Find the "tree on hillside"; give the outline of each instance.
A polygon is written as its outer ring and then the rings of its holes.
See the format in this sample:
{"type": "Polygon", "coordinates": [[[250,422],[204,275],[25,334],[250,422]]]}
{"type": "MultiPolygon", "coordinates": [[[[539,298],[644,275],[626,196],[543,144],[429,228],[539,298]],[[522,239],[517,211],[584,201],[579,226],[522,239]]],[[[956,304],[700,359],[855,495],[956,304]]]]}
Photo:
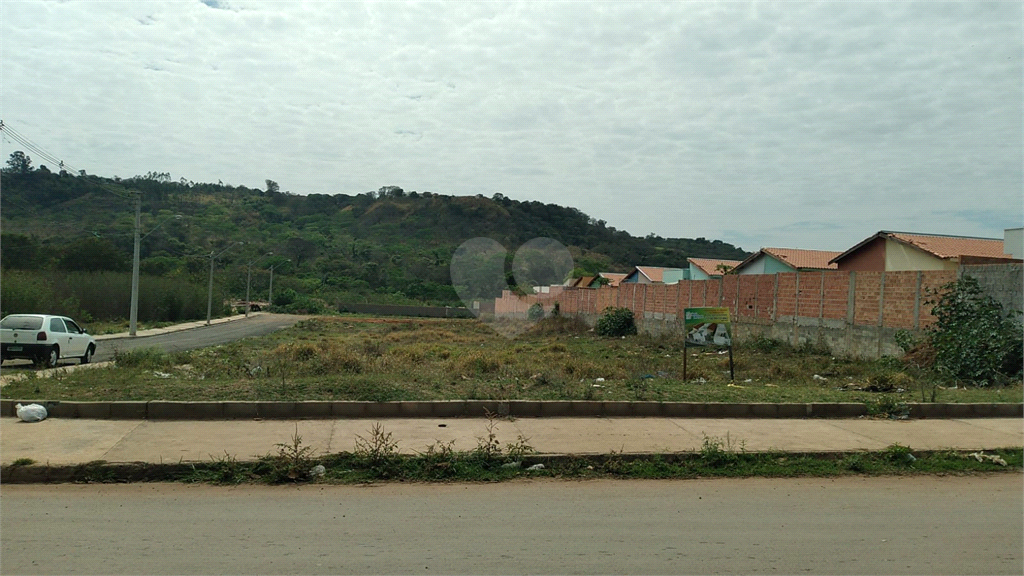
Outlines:
{"type": "Polygon", "coordinates": [[[125,271],[130,269],[131,261],[128,253],[118,248],[111,242],[104,238],[88,238],[79,242],[68,245],[60,258],[60,269],[70,271],[125,271]]]}
{"type": "Polygon", "coordinates": [[[32,172],[31,162],[31,158],[22,151],[15,151],[10,156],[5,171],[17,174],[26,174],[32,172]]]}
{"type": "Polygon", "coordinates": [[[301,267],[302,263],[307,260],[316,257],[319,252],[319,247],[315,242],[296,236],[288,239],[286,243],[286,251],[294,262],[296,267],[301,267]]]}

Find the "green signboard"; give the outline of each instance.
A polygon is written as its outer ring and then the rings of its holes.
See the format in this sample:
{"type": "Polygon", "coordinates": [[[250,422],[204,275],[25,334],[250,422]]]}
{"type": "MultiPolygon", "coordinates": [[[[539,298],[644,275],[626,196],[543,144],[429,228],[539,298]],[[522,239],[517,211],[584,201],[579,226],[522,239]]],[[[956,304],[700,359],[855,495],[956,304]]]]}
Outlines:
{"type": "Polygon", "coordinates": [[[685,344],[696,346],[707,346],[711,345],[727,347],[731,347],[731,329],[729,309],[725,307],[704,307],[700,308],[684,308],[684,323],[686,334],[685,344]]]}

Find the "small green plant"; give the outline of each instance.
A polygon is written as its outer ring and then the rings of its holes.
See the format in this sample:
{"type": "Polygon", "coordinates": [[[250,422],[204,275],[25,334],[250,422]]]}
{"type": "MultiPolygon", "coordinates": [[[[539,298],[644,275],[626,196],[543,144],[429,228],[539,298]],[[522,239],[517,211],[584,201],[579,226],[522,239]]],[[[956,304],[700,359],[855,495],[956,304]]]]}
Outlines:
{"type": "Polygon", "coordinates": [[[529,320],[533,321],[537,321],[543,318],[545,314],[542,304],[536,303],[531,305],[527,312],[527,316],[529,320]]]}
{"type": "Polygon", "coordinates": [[[597,322],[595,331],[599,336],[619,337],[638,334],[633,313],[629,308],[620,308],[610,307],[605,309],[601,317],[597,322]]]}
{"type": "MultiPolygon", "coordinates": [[[[710,466],[722,466],[736,463],[739,458],[738,454],[734,450],[730,436],[727,434],[724,440],[717,437],[710,437],[703,433],[703,442],[700,451],[700,457],[702,462],[710,466]]],[[[746,442],[741,442],[741,452],[746,442]]]]}
{"type": "Polygon", "coordinates": [[[197,474],[194,478],[198,481],[208,481],[219,484],[238,484],[250,480],[247,465],[238,461],[233,455],[225,452],[223,456],[217,457],[211,455],[211,465],[206,469],[205,474],[197,474]]]}
{"type": "Polygon", "coordinates": [[[762,334],[758,334],[757,336],[743,341],[741,345],[742,348],[748,349],[764,353],[771,353],[781,348],[785,347],[785,343],[777,339],[772,338],[762,334]]]}
{"type": "Polygon", "coordinates": [[[895,419],[906,419],[909,415],[909,407],[896,396],[888,393],[882,393],[874,403],[868,403],[867,408],[869,414],[877,416],[883,416],[895,419]]]}
{"type": "Polygon", "coordinates": [[[505,451],[507,459],[511,461],[522,461],[523,458],[535,452],[534,448],[528,444],[529,439],[519,435],[515,441],[508,444],[505,451]]]}
{"type": "Polygon", "coordinates": [[[856,454],[850,454],[844,457],[841,462],[841,466],[847,470],[860,473],[865,472],[868,468],[867,461],[863,455],[854,453],[856,454]]]}
{"type": "Polygon", "coordinates": [[[398,448],[398,441],[394,439],[392,432],[385,432],[383,426],[380,422],[375,422],[370,429],[368,437],[356,436],[354,454],[379,474],[386,476],[399,455],[398,448]]]}
{"type": "Polygon", "coordinates": [[[485,413],[489,421],[486,425],[486,436],[482,437],[478,437],[478,445],[474,451],[475,455],[487,462],[492,462],[500,459],[502,455],[501,443],[497,438],[497,415],[489,411],[485,413]]]}
{"type": "Polygon", "coordinates": [[[276,445],[278,449],[277,461],[283,465],[282,475],[289,480],[296,481],[308,478],[313,462],[314,449],[310,446],[303,446],[302,438],[298,433],[297,425],[289,443],[280,443],[276,445]]]}
{"type": "Polygon", "coordinates": [[[26,466],[34,464],[35,462],[32,458],[17,458],[12,464],[12,466],[26,466]]]}
{"type": "Polygon", "coordinates": [[[902,466],[910,466],[918,459],[913,455],[910,447],[901,445],[898,443],[894,443],[885,448],[881,456],[890,463],[902,466]]]}

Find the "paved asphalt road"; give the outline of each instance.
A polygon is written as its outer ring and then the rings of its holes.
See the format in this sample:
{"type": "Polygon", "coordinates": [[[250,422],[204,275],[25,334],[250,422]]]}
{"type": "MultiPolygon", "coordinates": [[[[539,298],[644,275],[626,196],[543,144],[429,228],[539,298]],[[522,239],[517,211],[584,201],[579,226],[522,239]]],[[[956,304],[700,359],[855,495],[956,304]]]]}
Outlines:
{"type": "Polygon", "coordinates": [[[202,573],[263,574],[574,574],[780,573],[785,574],[1021,574],[1023,569],[1024,479],[1019,473],[984,476],[793,479],[734,479],[671,481],[523,481],[495,484],[393,484],[362,486],[239,487],[169,484],[101,485],[4,485],[0,505],[0,572],[7,574],[197,574],[202,573]]]}
{"type": "Polygon", "coordinates": [[[137,348],[157,347],[167,352],[171,352],[195,349],[218,345],[250,337],[266,335],[277,330],[292,326],[306,316],[282,314],[258,314],[246,319],[200,327],[188,330],[144,337],[108,339],[98,343],[95,361],[106,361],[112,359],[115,350],[125,351],[137,348]]]}

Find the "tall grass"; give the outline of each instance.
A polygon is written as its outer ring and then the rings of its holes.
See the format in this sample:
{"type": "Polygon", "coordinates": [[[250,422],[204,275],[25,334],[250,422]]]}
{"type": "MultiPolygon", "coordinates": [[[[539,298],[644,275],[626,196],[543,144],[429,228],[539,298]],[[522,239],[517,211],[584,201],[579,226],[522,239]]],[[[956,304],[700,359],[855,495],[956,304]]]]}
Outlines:
{"type": "MultiPolygon", "coordinates": [[[[21,313],[50,313],[71,316],[84,322],[128,318],[130,310],[131,288],[131,274],[119,272],[74,272],[5,270],[0,278],[0,314],[21,313]]],[[[141,276],[139,290],[138,317],[140,321],[167,322],[205,318],[207,299],[207,287],[182,278],[141,276]]],[[[214,299],[221,303],[226,296],[222,289],[215,287],[214,299]]],[[[214,306],[215,313],[221,312],[222,306],[214,306]]]]}

